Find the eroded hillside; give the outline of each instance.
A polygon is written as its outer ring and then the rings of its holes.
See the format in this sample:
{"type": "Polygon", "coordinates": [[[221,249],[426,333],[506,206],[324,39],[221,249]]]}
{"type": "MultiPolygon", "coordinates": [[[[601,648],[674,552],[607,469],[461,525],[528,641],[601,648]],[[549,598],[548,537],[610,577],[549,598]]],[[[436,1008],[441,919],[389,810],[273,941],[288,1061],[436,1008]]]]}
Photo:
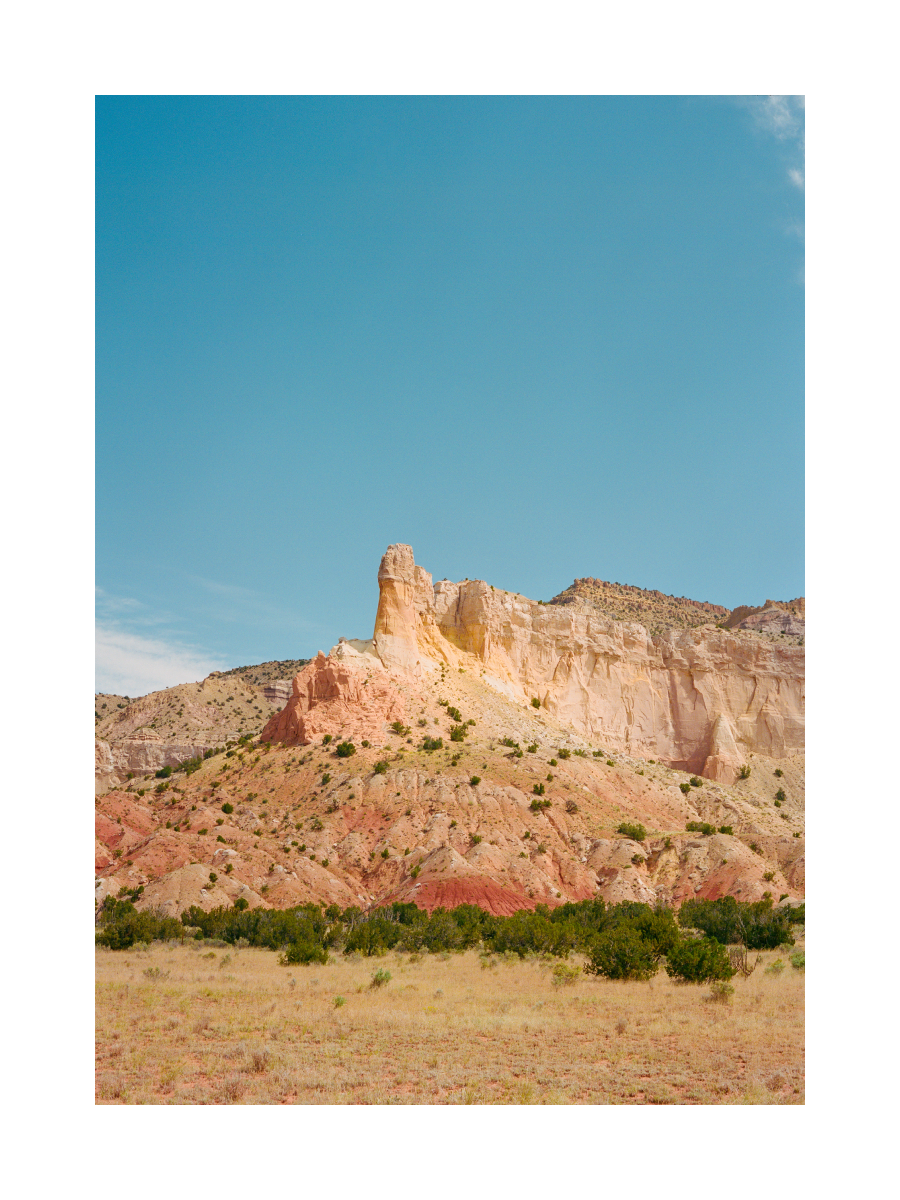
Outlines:
{"type": "Polygon", "coordinates": [[[473,901],[497,913],[595,896],[676,903],[688,897],[800,898],[804,887],[802,688],[802,649],[706,626],[653,635],[636,623],[532,602],[477,581],[432,583],[406,547],[390,547],[379,571],[380,599],[373,639],[342,642],[300,669],[275,704],[237,671],[133,701],[99,722],[114,747],[155,734],[171,748],[184,733],[189,769],[154,775],[164,765],[145,764],[140,778],[122,779],[97,800],[96,896],[133,894],[138,904],[178,913],[194,903],[206,909],[236,901],[283,907],[312,900],[364,908],[398,898],[429,908],[473,901]],[[717,761],[709,754],[709,723],[728,752],[717,761]],[[203,760],[200,734],[224,749],[203,760]],[[698,746],[688,762],[678,758],[693,736],[698,746]]]}

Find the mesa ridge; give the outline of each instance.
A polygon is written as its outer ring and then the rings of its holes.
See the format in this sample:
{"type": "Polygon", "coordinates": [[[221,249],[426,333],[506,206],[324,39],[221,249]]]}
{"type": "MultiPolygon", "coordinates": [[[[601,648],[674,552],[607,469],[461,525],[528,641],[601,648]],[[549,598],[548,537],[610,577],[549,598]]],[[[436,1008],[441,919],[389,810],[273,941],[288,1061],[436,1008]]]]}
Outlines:
{"type": "Polygon", "coordinates": [[[195,903],[206,910],[242,897],[250,904],[283,907],[312,900],[364,907],[408,898],[426,909],[471,901],[498,913],[592,896],[678,903],[687,896],[760,898],[767,890],[793,900],[803,895],[803,601],[734,610],[584,578],[545,605],[474,580],[433,582],[406,545],[391,545],[379,564],[379,600],[372,639],[346,640],[297,669],[291,683],[248,667],[124,704],[99,721],[97,897],[137,892],[136,903],[176,913],[195,903]],[[606,599],[642,610],[648,624],[602,611],[606,599]],[[615,831],[636,820],[650,831],[640,843],[615,831]],[[185,758],[195,762],[189,773],[175,769],[185,758]]]}

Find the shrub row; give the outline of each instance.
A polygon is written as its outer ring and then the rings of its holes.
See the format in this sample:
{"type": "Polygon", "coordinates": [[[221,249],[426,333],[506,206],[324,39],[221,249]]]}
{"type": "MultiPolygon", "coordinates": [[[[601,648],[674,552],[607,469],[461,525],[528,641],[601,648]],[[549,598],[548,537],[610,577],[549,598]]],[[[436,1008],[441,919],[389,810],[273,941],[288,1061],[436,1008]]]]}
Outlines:
{"type": "Polygon", "coordinates": [[[586,955],[585,971],[614,979],[647,979],[657,972],[664,960],[668,974],[693,982],[728,979],[733,974],[725,946],[736,942],[755,950],[794,944],[790,923],[804,920],[802,909],[774,909],[771,898],[747,904],[728,897],[718,901],[686,901],[677,915],[670,909],[634,902],[608,905],[600,898],[562,905],[552,910],[543,905],[505,917],[495,916],[474,905],[436,909],[431,915],[413,904],[397,902],[364,914],[358,907],[303,905],[287,910],[249,909],[244,902],[206,912],[194,905],[178,919],[137,911],[131,901],[108,899],[101,908],[97,943],[121,950],[137,943],[191,936],[278,950],[283,964],[326,962],[330,950],[378,957],[392,950],[439,953],[477,948],[488,954],[547,955],[565,959],[572,951],[586,955]],[[702,931],[704,936],[684,932],[685,928],[702,931]]]}

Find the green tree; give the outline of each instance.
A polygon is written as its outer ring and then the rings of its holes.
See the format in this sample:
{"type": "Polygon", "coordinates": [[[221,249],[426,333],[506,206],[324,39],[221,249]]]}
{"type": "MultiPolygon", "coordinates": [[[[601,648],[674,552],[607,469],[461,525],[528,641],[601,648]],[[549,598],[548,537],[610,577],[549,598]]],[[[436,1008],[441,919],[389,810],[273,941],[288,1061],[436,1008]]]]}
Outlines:
{"type": "Polygon", "coordinates": [[[674,944],[670,949],[667,957],[666,970],[669,976],[694,983],[699,983],[730,979],[735,972],[731,965],[726,948],[719,942],[711,938],[705,937],[700,939],[685,939],[674,944]]]}
{"type": "Polygon", "coordinates": [[[584,969],[587,973],[601,975],[611,979],[646,980],[656,974],[659,964],[651,945],[643,940],[637,930],[633,926],[624,925],[599,935],[590,947],[589,960],[584,969]]]}

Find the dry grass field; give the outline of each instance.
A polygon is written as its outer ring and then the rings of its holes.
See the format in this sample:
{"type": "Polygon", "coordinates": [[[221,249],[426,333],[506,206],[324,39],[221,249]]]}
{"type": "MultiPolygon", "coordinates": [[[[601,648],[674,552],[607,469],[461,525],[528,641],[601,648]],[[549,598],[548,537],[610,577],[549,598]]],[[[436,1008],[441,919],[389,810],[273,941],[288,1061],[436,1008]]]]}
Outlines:
{"type": "Polygon", "coordinates": [[[750,978],[735,977],[731,1002],[711,1001],[709,986],[674,984],[663,971],[649,983],[613,982],[582,975],[573,985],[553,986],[553,962],[481,959],[476,952],[417,958],[393,953],[379,959],[336,957],[324,966],[280,967],[275,952],[195,943],[123,951],[97,950],[97,1103],[110,1104],[803,1104],[804,1094],[804,976],[790,967],[789,952],[767,952],[750,978]],[[374,989],[370,980],[377,969],[391,972],[391,982],[374,989]],[[779,975],[765,969],[779,957],[786,964],[779,975]]]}

